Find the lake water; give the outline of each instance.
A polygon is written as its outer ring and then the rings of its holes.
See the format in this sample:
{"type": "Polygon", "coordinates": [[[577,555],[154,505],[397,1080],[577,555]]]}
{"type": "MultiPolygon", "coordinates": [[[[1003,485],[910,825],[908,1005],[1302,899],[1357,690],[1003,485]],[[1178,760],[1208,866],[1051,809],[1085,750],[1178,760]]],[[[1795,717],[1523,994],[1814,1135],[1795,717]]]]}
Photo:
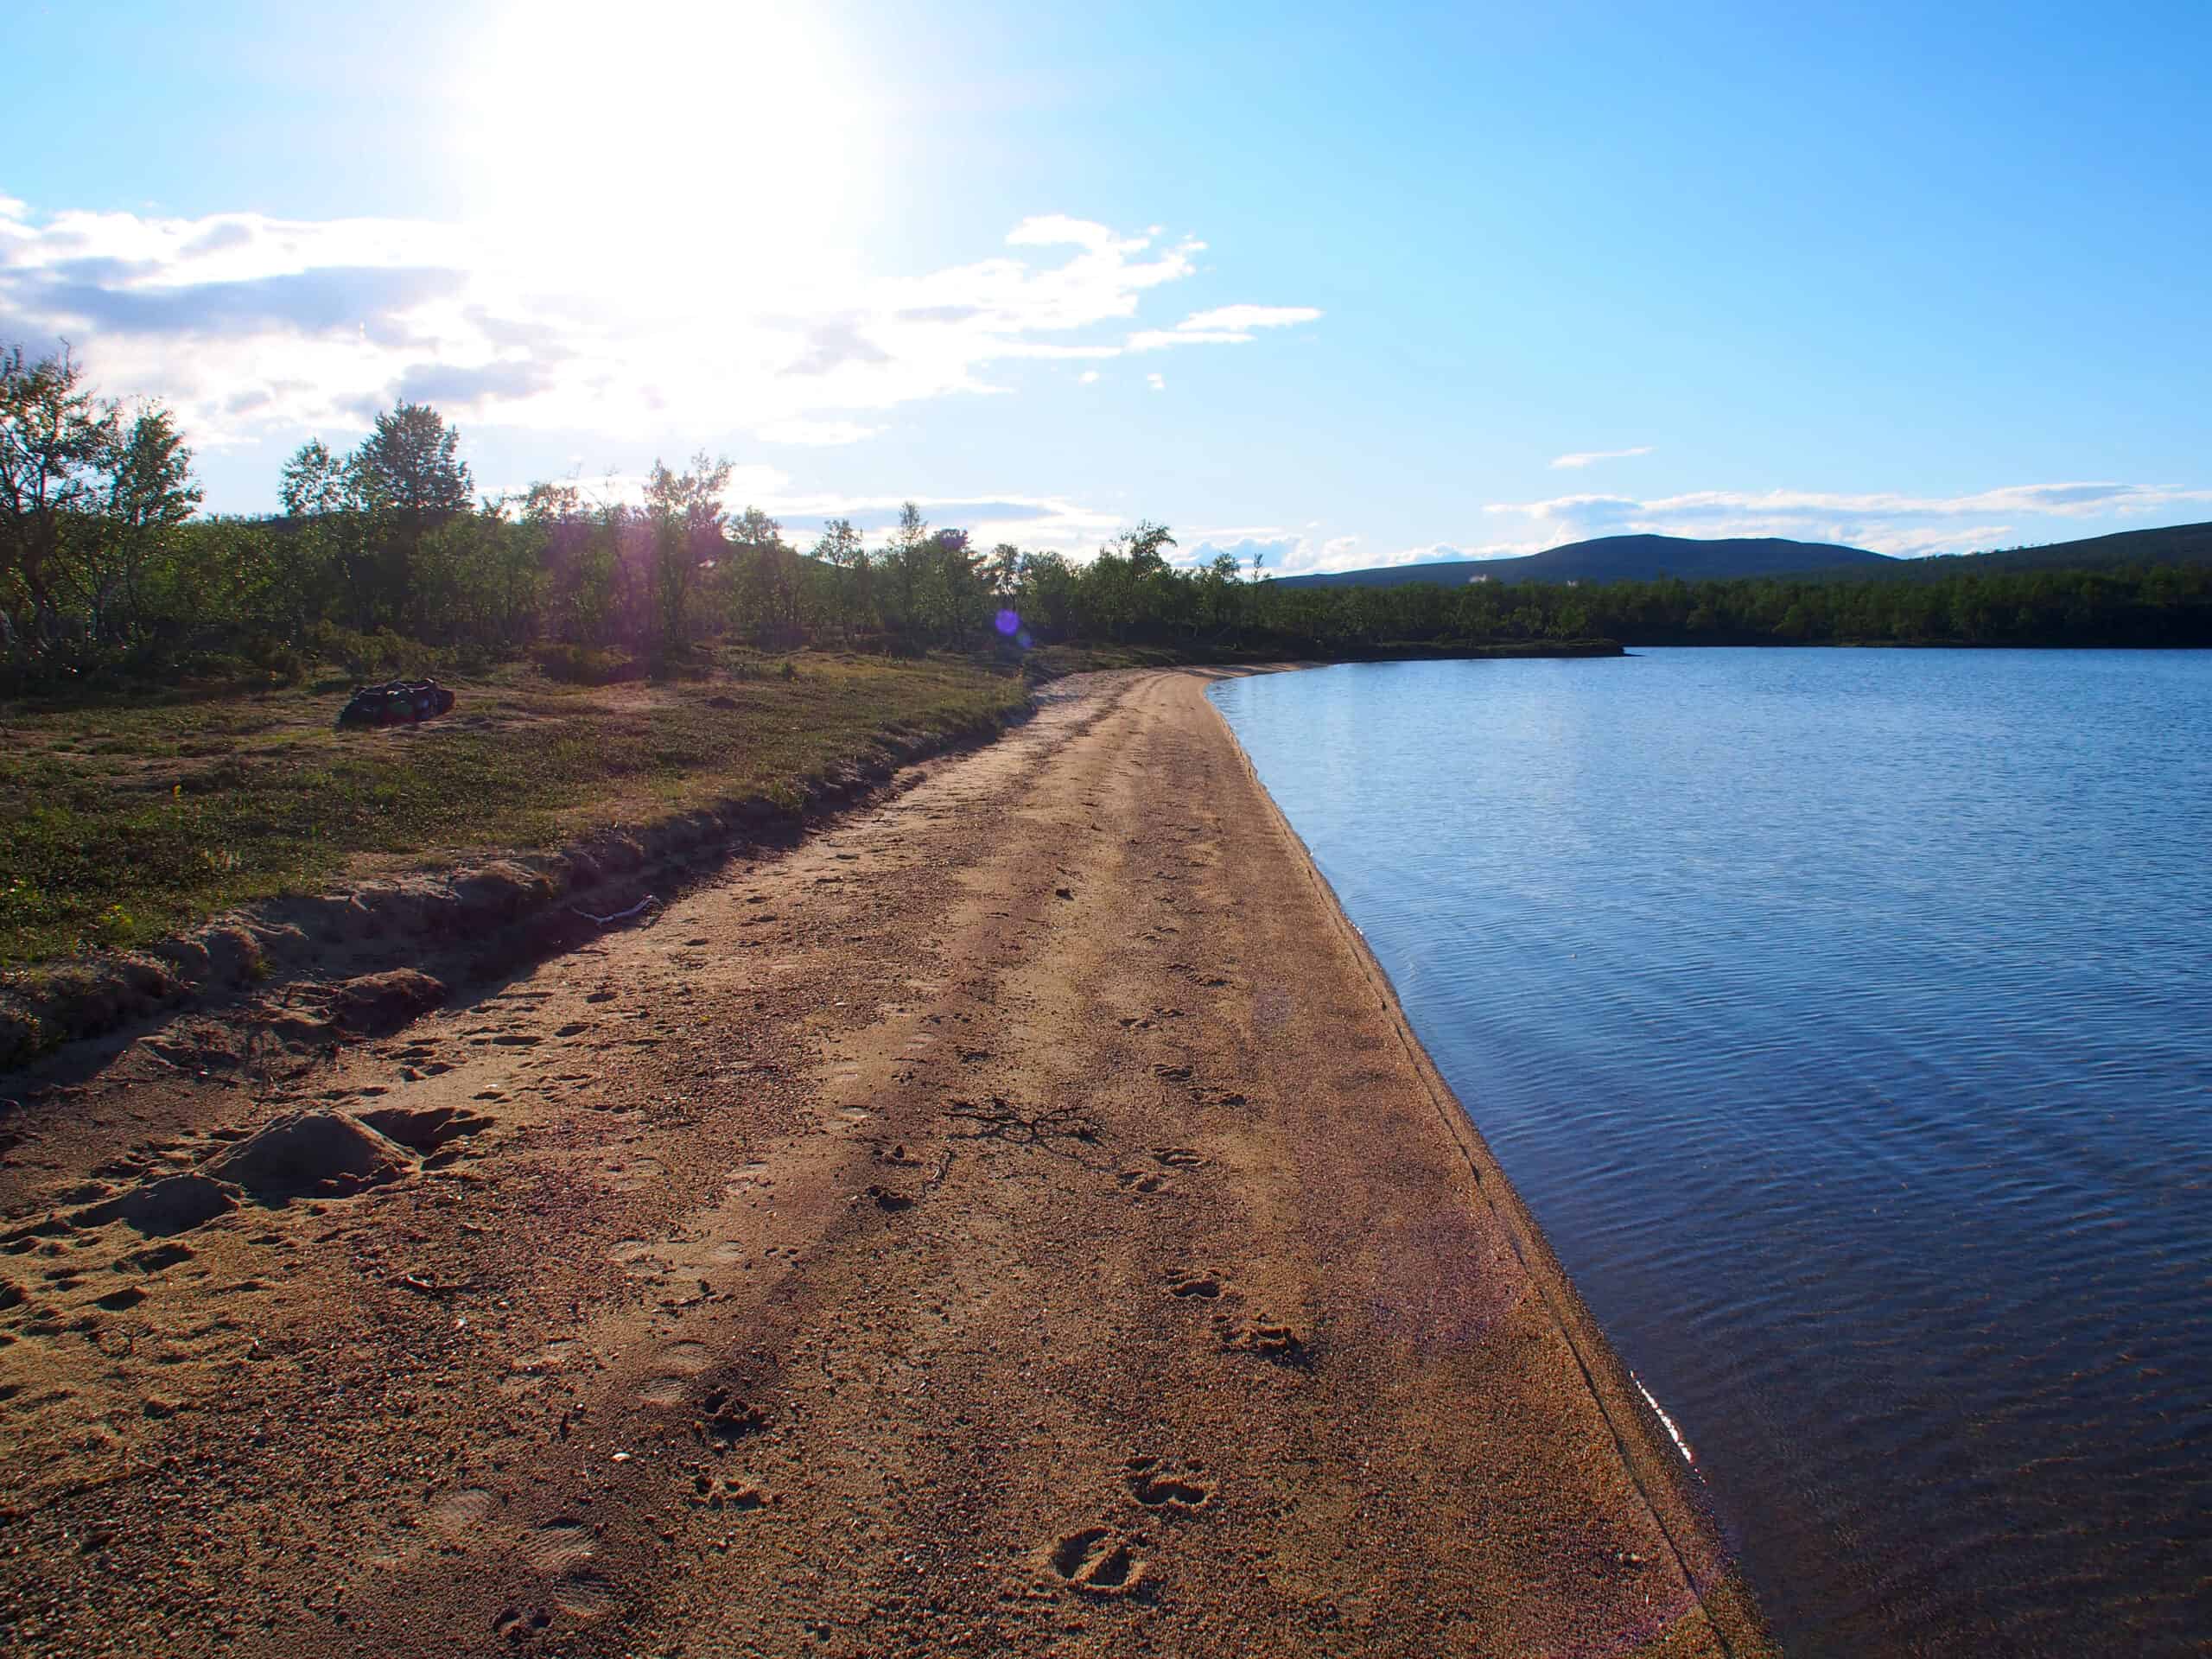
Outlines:
{"type": "Polygon", "coordinates": [[[1412,1020],[1627,1363],[1681,1427],[1777,1630],[1796,1656],[2198,1654],[2212,1630],[2212,655],[1654,649],[1620,660],[1351,665],[1223,682],[1212,695],[1397,987],[1412,1020]]]}

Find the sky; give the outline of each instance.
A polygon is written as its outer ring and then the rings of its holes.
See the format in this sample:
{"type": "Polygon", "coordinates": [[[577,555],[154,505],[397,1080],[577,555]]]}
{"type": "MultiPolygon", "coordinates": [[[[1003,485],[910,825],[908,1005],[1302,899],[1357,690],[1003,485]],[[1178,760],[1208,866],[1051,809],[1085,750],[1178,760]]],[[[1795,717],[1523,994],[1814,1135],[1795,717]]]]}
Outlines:
{"type": "Polygon", "coordinates": [[[763,506],[804,546],[832,514],[879,531],[905,498],[982,541],[1084,555],[1139,518],[1168,523],[1186,560],[1229,550],[1280,573],[1514,554],[1618,531],[1799,537],[1910,555],[2015,546],[2212,517],[2212,123],[2201,118],[2212,7],[2188,3],[1333,5],[709,4],[698,0],[334,6],[4,2],[12,70],[0,118],[0,338],[37,355],[66,340],[105,393],[168,402],[188,428],[211,512],[272,512],[283,461],[310,435],[347,447],[398,398],[431,402],[455,423],[481,491],[564,477],[620,495],[657,459],[728,455],[734,507],[763,506]]]}

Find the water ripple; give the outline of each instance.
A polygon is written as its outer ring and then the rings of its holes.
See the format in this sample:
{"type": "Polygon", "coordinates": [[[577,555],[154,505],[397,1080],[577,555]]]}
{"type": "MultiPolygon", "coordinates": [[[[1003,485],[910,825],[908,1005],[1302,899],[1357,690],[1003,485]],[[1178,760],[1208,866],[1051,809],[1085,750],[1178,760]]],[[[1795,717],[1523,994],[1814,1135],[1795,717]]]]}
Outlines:
{"type": "Polygon", "coordinates": [[[2212,1569],[2212,1023],[2205,1016],[2212,798],[2212,659],[2201,654],[1674,652],[1611,662],[1363,665],[1222,683],[1213,695],[1397,985],[1413,1020],[1619,1348],[1698,1450],[1770,1614],[1797,1655],[2200,1653],[2212,1569]]]}

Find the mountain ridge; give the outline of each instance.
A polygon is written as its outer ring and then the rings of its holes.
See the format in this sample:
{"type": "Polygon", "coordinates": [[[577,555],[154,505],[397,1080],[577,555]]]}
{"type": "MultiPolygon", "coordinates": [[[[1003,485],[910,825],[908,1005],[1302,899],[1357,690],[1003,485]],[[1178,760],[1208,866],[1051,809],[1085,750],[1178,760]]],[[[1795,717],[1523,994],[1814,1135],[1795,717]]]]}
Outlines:
{"type": "Polygon", "coordinates": [[[1592,538],[1517,557],[1480,560],[1454,560],[1273,578],[1283,587],[1395,587],[1423,582],[1455,585],[1479,579],[1505,582],[1651,581],[1671,577],[1689,581],[1779,577],[1916,576],[1928,580],[1987,569],[1990,573],[2152,563],[2212,563],[2212,522],[2120,532],[2069,542],[1960,555],[1897,557],[1849,546],[1777,537],[1708,539],[1643,533],[1592,538]]]}

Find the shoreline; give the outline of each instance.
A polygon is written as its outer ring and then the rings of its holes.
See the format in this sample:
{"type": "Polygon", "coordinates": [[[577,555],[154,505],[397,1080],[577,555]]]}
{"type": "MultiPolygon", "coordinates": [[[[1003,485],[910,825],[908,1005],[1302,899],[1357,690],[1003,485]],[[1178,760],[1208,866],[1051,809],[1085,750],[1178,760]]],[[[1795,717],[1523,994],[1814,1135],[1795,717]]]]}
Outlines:
{"type": "Polygon", "coordinates": [[[168,1652],[431,1654],[491,1637],[574,1656],[726,1647],[779,1652],[1554,1652],[1751,1655],[1771,1649],[1680,1464],[1403,1019],[1403,1011],[1204,690],[1219,672],[1176,669],[1104,675],[1056,697],[998,743],[903,774],[897,794],[785,849],[739,858],[657,916],[483,984],[378,1041],[252,1048],[220,1021],[184,1020],[13,1124],[4,1165],[0,1446],[9,1467],[0,1628],[57,1655],[156,1642],[168,1652]]]}
{"type": "Polygon", "coordinates": [[[1444,1128],[1458,1143],[1482,1197],[1510,1235],[1519,1262],[1545,1298],[1622,1457],[1724,1652],[1763,1652],[1769,1639],[1754,1597],[1726,1550],[1709,1492],[1677,1427],[1614,1350],[1553,1250],[1538,1221],[1505,1174],[1468,1111],[1416,1035],[1391,980],[1297,830],[1266,785],[1224,714],[1206,699],[1285,842],[1325,907],[1341,947],[1358,963],[1444,1128]]]}

